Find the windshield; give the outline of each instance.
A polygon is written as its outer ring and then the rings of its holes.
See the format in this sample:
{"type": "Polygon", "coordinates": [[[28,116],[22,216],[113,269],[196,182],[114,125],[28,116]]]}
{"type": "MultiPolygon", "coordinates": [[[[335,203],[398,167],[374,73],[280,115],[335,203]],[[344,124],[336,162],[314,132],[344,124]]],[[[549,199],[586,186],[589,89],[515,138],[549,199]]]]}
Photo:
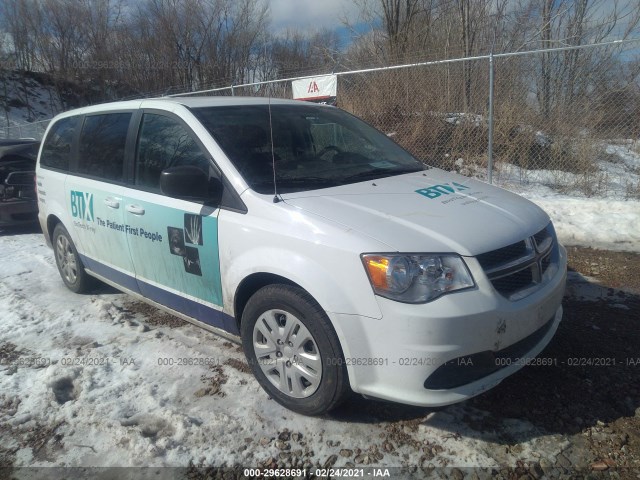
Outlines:
{"type": "Polygon", "coordinates": [[[423,170],[425,166],[382,133],[355,117],[337,108],[301,103],[297,105],[271,105],[273,145],[272,155],[268,105],[210,107],[193,109],[194,113],[208,130],[230,159],[252,189],[260,193],[274,193],[274,179],[273,164],[275,159],[275,174],[278,193],[287,193],[324,188],[423,170]]]}

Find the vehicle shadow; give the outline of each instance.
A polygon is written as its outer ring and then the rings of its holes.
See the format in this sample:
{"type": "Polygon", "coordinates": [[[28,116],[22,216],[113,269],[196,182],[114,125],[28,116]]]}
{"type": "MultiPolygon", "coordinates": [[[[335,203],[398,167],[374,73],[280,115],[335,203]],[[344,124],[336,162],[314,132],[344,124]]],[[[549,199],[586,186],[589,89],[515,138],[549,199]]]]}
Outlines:
{"type": "Polygon", "coordinates": [[[84,294],[87,295],[99,295],[103,296],[108,295],[123,295],[123,292],[101,281],[96,279],[96,286],[89,291],[84,294]]]}
{"type": "Polygon", "coordinates": [[[16,226],[0,226],[0,236],[11,236],[16,235],[31,234],[42,233],[41,227],[37,221],[33,223],[16,226]]]}
{"type": "Polygon", "coordinates": [[[451,434],[508,444],[550,434],[574,435],[589,427],[612,423],[624,417],[633,417],[640,404],[640,295],[595,283],[571,270],[563,304],[564,315],[555,337],[539,357],[550,359],[547,365],[528,365],[488,392],[460,404],[434,409],[428,409],[355,399],[351,400],[330,416],[334,420],[363,423],[404,422],[434,427],[451,434]],[[520,425],[514,429],[514,420],[520,425]]]}
{"type": "Polygon", "coordinates": [[[328,419],[353,423],[371,424],[385,422],[412,421],[423,418],[430,413],[442,410],[447,407],[432,408],[418,407],[390,402],[374,399],[367,399],[359,395],[354,394],[339,407],[326,415],[328,419]]]}

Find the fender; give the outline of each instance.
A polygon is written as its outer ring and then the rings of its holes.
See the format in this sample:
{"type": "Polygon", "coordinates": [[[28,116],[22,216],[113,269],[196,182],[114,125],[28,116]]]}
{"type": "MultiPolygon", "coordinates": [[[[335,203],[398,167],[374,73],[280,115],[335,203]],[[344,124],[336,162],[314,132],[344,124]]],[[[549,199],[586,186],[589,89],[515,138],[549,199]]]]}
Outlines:
{"type": "MultiPolygon", "coordinates": [[[[261,246],[247,251],[231,253],[229,258],[223,258],[221,247],[222,286],[225,312],[235,315],[234,300],[238,287],[243,280],[254,273],[269,273],[283,277],[297,284],[311,294],[326,312],[332,313],[355,314],[380,319],[382,315],[361,263],[359,257],[352,257],[353,265],[348,269],[354,277],[363,277],[353,281],[345,278],[338,279],[341,284],[351,286],[351,288],[337,289],[335,273],[330,272],[332,261],[320,264],[316,259],[291,252],[300,250],[270,246],[261,246]]],[[[339,261],[344,265],[350,259],[342,257],[339,261]]]]}

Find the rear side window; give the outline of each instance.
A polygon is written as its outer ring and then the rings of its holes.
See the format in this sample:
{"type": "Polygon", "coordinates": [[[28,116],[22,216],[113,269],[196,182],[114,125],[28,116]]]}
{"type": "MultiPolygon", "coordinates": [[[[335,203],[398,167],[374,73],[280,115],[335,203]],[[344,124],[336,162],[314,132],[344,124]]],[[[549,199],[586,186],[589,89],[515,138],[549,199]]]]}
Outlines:
{"type": "Polygon", "coordinates": [[[124,171],[125,146],[129,124],[132,114],[128,113],[113,113],[87,116],[84,123],[80,138],[79,145],[78,173],[85,174],[107,180],[119,182],[123,181],[124,171]]]}
{"type": "Polygon", "coordinates": [[[135,181],[136,185],[155,190],[160,190],[160,175],[163,170],[170,167],[188,165],[197,167],[210,174],[210,163],[209,158],[200,147],[189,130],[180,122],[172,118],[161,115],[146,113],[143,118],[139,136],[136,154],[136,170],[135,181]]]}
{"type": "Polygon", "coordinates": [[[71,152],[71,147],[76,127],[78,126],[79,121],[79,117],[69,117],[60,120],[53,125],[48,134],[44,142],[40,162],[40,166],[68,171],[71,152]]]}

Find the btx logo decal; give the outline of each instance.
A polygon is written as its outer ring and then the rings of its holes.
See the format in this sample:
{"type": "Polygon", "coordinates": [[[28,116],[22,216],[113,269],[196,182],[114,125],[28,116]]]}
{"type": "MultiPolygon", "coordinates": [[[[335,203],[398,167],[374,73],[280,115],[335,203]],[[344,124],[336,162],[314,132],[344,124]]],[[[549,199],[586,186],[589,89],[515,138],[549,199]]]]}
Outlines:
{"type": "Polygon", "coordinates": [[[71,191],[71,212],[73,217],[88,221],[94,221],[93,200],[93,194],[79,191],[71,191]]]}

